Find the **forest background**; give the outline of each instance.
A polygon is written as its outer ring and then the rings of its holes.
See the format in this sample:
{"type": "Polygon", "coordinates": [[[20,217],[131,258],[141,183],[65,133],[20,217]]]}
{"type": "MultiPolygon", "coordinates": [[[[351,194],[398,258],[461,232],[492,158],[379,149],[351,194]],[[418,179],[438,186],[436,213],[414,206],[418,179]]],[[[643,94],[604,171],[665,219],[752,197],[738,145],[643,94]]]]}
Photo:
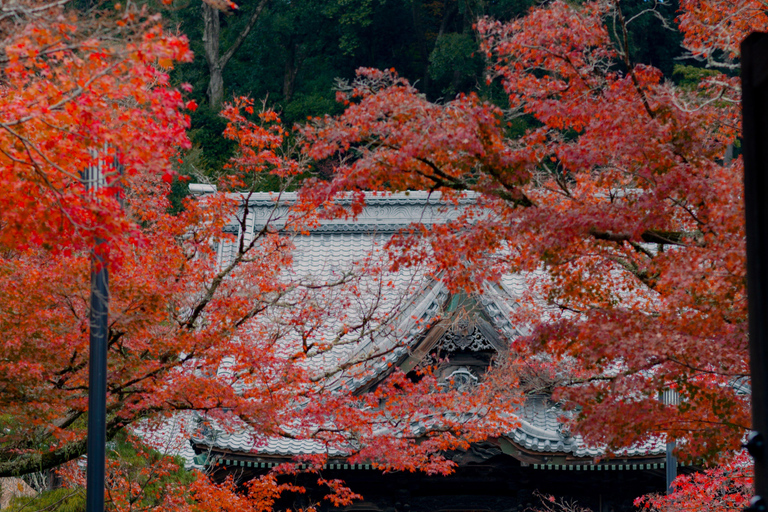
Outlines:
{"type": "MultiPolygon", "coordinates": [[[[435,1],[403,0],[368,0],[357,2],[341,0],[244,2],[235,9],[223,2],[216,8],[202,7],[209,13],[216,11],[220,24],[220,55],[236,47],[222,71],[224,94],[212,101],[207,93],[211,76],[205,44],[205,20],[199,2],[174,2],[164,12],[170,24],[189,38],[195,61],[178,66],[171,75],[177,84],[190,83],[193,87],[191,95],[200,107],[191,115],[190,137],[194,147],[184,158],[180,173],[216,176],[234,153],[237,144],[222,137],[227,121],[219,115],[222,100],[244,95],[261,101],[279,113],[287,126],[304,122],[310,117],[343,112],[343,105],[336,101],[336,79],[352,80],[358,68],[394,69],[432,101],[450,100],[460,93],[474,92],[505,109],[509,101],[498,80],[488,85],[486,78],[486,58],[480,50],[474,24],[484,15],[504,22],[521,16],[538,3],[534,0],[439,0],[435,1]],[[238,41],[247,29],[247,36],[238,41]]],[[[632,62],[651,65],[661,70],[666,78],[680,84],[693,84],[704,73],[705,65],[692,59],[679,59],[685,52],[674,19],[679,8],[677,1],[651,3],[660,16],[641,16],[628,27],[632,62]]],[[[628,19],[649,8],[649,1],[633,0],[622,4],[628,19]]],[[[522,132],[526,126],[518,122],[514,129],[522,132]]],[[[182,194],[185,187],[178,186],[174,192],[182,194]]]]}

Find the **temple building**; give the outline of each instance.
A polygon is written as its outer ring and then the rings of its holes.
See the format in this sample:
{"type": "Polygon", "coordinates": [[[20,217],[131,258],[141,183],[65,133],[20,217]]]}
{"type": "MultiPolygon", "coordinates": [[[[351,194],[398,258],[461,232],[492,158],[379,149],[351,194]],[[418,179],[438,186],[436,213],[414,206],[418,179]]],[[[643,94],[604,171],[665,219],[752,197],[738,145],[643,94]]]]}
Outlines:
{"type": "MultiPolygon", "coordinates": [[[[393,511],[493,511],[518,512],[539,506],[543,495],[568,499],[597,512],[633,510],[632,499],[648,493],[665,491],[665,444],[660,440],[623,450],[619,455],[607,456],[602,448],[590,446],[562,426],[566,414],[547,394],[529,393],[517,410],[518,427],[501,435],[446,455],[458,464],[455,473],[447,477],[405,472],[384,473],[365,463],[348,463],[343,450],[330,451],[321,475],[327,479],[341,478],[365,499],[341,510],[322,500],[322,490],[313,486],[313,477],[300,475],[293,477],[308,488],[307,494],[286,496],[280,506],[294,509],[320,501],[323,510],[393,511]]],[[[393,325],[381,337],[363,341],[335,357],[353,359],[374,350],[386,355],[366,362],[364,370],[343,375],[344,383],[360,395],[373,391],[396,367],[408,374],[421,365],[438,362],[437,376],[456,388],[471,389],[519,335],[526,333],[526,327],[513,324],[510,314],[527,283],[521,276],[505,275],[498,283],[484,284],[482,294],[452,293],[442,282],[414,269],[398,277],[406,284],[395,288],[410,295],[400,299],[401,311],[389,317],[393,325]]],[[[368,196],[365,209],[353,220],[327,220],[310,232],[295,235],[294,271],[321,281],[380,247],[395,233],[416,221],[427,224],[445,221],[457,212],[426,193],[413,192],[388,196],[368,196]]],[[[256,443],[247,428],[232,432],[206,426],[191,439],[195,464],[207,468],[216,479],[234,474],[241,483],[299,455],[321,453],[328,448],[316,441],[276,438],[256,443]]],[[[248,198],[249,229],[255,231],[285,214],[285,206],[275,206],[274,196],[262,192],[248,198]]],[[[235,241],[221,245],[218,255],[225,264],[235,241]]],[[[290,194],[282,198],[290,204],[290,194]]]]}

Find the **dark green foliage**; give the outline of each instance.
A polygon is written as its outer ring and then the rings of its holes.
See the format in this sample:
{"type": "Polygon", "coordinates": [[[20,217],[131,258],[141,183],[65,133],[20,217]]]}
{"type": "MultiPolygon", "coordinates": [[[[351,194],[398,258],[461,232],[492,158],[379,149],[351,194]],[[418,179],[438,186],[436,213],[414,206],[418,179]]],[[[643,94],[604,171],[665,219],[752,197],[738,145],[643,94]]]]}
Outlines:
{"type": "Polygon", "coordinates": [[[534,6],[540,3],[535,0],[488,0],[484,2],[480,2],[483,6],[483,14],[502,21],[507,21],[523,15],[529,11],[534,6]]]}
{"type": "Polygon", "coordinates": [[[9,512],[36,511],[34,512],[84,512],[86,508],[85,505],[85,488],[80,488],[74,489],[61,488],[43,492],[32,498],[15,498],[11,503],[10,507],[6,509],[9,512]]]}
{"type": "Polygon", "coordinates": [[[677,64],[674,67],[673,75],[672,76],[676,83],[681,87],[694,88],[698,87],[702,79],[708,76],[714,76],[719,74],[718,71],[690,65],[677,64]]]}
{"type": "Polygon", "coordinates": [[[682,36],[677,29],[674,21],[679,5],[678,0],[667,0],[663,2],[643,0],[626,0],[621,2],[621,6],[624,17],[628,22],[630,57],[633,62],[650,65],[660,69],[665,77],[672,77],[677,58],[683,54],[682,41],[682,36]]]}
{"type": "Polygon", "coordinates": [[[431,55],[429,73],[434,82],[434,89],[441,86],[441,92],[448,100],[458,93],[476,88],[483,79],[484,62],[478,52],[478,45],[472,34],[449,33],[439,38],[431,55]]]}
{"type": "MultiPolygon", "coordinates": [[[[107,458],[118,463],[120,477],[129,481],[138,483],[142,493],[134,503],[137,510],[151,509],[162,504],[162,492],[167,483],[176,483],[175,487],[181,489],[187,488],[196,478],[195,474],[184,469],[184,462],[180,457],[171,458],[147,447],[138,448],[136,439],[122,431],[113,440],[108,443],[107,458]],[[155,463],[164,459],[171,463],[179,469],[157,479],[154,476],[148,480],[144,471],[155,463]]],[[[62,488],[45,491],[32,498],[15,498],[8,510],[12,512],[32,511],[61,512],[85,512],[85,488],[62,488]]],[[[110,509],[109,502],[106,509],[110,509]]]]}
{"type": "Polygon", "coordinates": [[[329,19],[334,21],[338,24],[339,42],[338,46],[343,55],[354,55],[363,42],[364,31],[373,23],[373,13],[376,8],[380,8],[386,0],[332,0],[326,4],[323,14],[329,19]]]}
{"type": "Polygon", "coordinates": [[[307,117],[315,117],[322,116],[326,114],[335,114],[340,112],[342,108],[340,104],[336,101],[332,90],[329,87],[328,94],[322,94],[318,92],[312,93],[298,93],[291,102],[285,105],[282,114],[283,121],[288,125],[305,121],[307,117]]]}
{"type": "MultiPolygon", "coordinates": [[[[333,85],[336,78],[351,79],[358,67],[392,68],[417,86],[430,100],[451,99],[457,94],[475,91],[485,99],[506,107],[506,95],[495,84],[485,85],[483,56],[479,55],[472,25],[479,16],[490,16],[504,21],[525,15],[537,0],[271,0],[246,40],[224,69],[225,101],[240,95],[265,100],[267,105],[279,112],[288,126],[305,121],[307,117],[338,113],[341,107],[336,103],[333,85]]],[[[201,173],[211,176],[219,175],[234,151],[234,144],[221,137],[226,122],[207,106],[205,96],[208,77],[202,42],[202,18],[199,0],[175,0],[168,16],[171,24],[179,27],[188,37],[196,58],[193,63],[183,65],[174,71],[174,82],[190,83],[194,89],[190,96],[201,106],[192,116],[193,155],[184,158],[181,174],[201,173]]],[[[673,75],[678,57],[682,54],[680,33],[665,27],[659,15],[673,28],[678,1],[623,0],[620,5],[629,24],[630,57],[633,61],[658,66],[667,77],[685,79],[681,74],[673,75]],[[658,15],[643,11],[654,7],[658,15]]],[[[221,14],[221,52],[225,52],[246,22],[258,1],[239,1],[240,9],[234,14],[221,14]]]]}
{"type": "Polygon", "coordinates": [[[221,117],[217,111],[213,111],[207,104],[203,104],[191,115],[191,127],[189,135],[194,147],[200,148],[201,152],[199,159],[202,171],[220,170],[234,154],[237,145],[232,141],[225,139],[222,135],[227,124],[225,119],[221,117]]]}
{"type": "Polygon", "coordinates": [[[168,197],[170,204],[169,211],[173,214],[177,214],[183,211],[184,208],[183,203],[184,198],[189,197],[189,181],[184,179],[178,179],[178,177],[173,180],[171,186],[171,190],[168,197]]]}

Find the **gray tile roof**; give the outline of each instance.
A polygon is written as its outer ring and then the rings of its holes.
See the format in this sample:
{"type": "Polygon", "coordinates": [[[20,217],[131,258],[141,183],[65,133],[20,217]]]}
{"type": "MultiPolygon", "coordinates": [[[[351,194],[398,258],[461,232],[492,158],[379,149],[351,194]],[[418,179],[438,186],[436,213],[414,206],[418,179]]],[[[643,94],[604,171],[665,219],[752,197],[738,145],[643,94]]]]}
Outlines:
{"type": "MultiPolygon", "coordinates": [[[[377,297],[385,310],[371,334],[353,343],[340,343],[330,350],[306,359],[310,369],[317,372],[326,372],[343,362],[360,362],[340,372],[331,372],[327,388],[332,390],[342,386],[358,390],[383,375],[391,365],[402,360],[422,334],[425,327],[440,316],[450,294],[443,284],[428,277],[428,269],[410,268],[396,272],[387,272],[363,278],[358,284],[363,289],[370,285],[370,294],[363,293],[358,297],[377,297]],[[377,286],[383,282],[390,282],[390,286],[377,286]],[[383,356],[369,359],[373,353],[383,356]]],[[[323,221],[320,227],[308,235],[294,236],[294,263],[288,278],[296,282],[328,283],[353,268],[363,265],[371,255],[386,263],[387,254],[382,247],[393,232],[416,220],[428,223],[443,222],[458,215],[456,209],[439,203],[439,198],[422,191],[388,197],[368,196],[366,208],[356,221],[342,220],[323,221]]],[[[571,436],[561,428],[562,411],[542,397],[530,397],[519,411],[520,426],[505,436],[522,448],[533,452],[567,454],[579,457],[595,457],[603,454],[603,448],[587,446],[579,436],[571,436]]],[[[345,454],[342,447],[326,448],[321,441],[258,437],[244,427],[236,432],[218,431],[196,436],[193,441],[214,450],[254,455],[287,456],[328,452],[332,457],[345,454]]],[[[504,275],[499,284],[486,284],[480,300],[483,310],[495,328],[509,341],[526,332],[526,326],[514,325],[510,319],[516,300],[527,292],[531,275],[504,275]]],[[[269,219],[277,225],[284,221],[289,211],[284,204],[275,205],[275,194],[260,193],[251,195],[248,203],[251,214],[247,224],[250,232],[238,236],[249,236],[269,219]]],[[[625,456],[659,455],[664,453],[664,443],[650,442],[624,451],[625,456]]],[[[345,319],[332,313],[323,328],[328,339],[333,339],[345,319]]],[[[220,262],[225,265],[234,255],[234,243],[224,242],[220,248],[220,262]]],[[[337,313],[346,316],[347,321],[363,314],[352,307],[337,313]]],[[[288,352],[295,341],[289,336],[282,341],[288,352]]],[[[295,199],[295,195],[287,194],[281,198],[289,202],[295,199]]]]}
{"type": "Polygon", "coordinates": [[[328,446],[321,441],[304,439],[302,440],[271,437],[255,437],[244,431],[236,433],[226,433],[222,431],[218,431],[208,436],[193,437],[192,441],[197,444],[208,446],[212,449],[243,454],[257,454],[263,456],[278,456],[293,457],[302,455],[323,454],[333,457],[347,455],[345,451],[333,446],[328,446]]]}
{"type": "MultiPolygon", "coordinates": [[[[605,456],[605,448],[587,445],[580,436],[573,436],[562,429],[564,414],[562,410],[543,396],[532,396],[527,399],[519,412],[520,426],[504,436],[522,448],[534,452],[545,454],[562,454],[582,458],[592,458],[605,456]]],[[[207,436],[196,436],[193,442],[206,446],[215,451],[235,452],[244,455],[265,455],[291,457],[310,454],[326,453],[330,456],[344,456],[346,452],[338,447],[327,447],[321,441],[309,440],[267,438],[255,436],[251,431],[244,429],[234,433],[213,432],[207,436]]],[[[661,456],[665,455],[665,444],[660,438],[620,451],[615,455],[626,457],[643,457],[661,456]]]]}
{"type": "Polygon", "coordinates": [[[157,422],[143,422],[134,427],[133,431],[142,437],[145,442],[161,453],[167,455],[178,456],[182,458],[186,467],[201,467],[194,462],[195,452],[190,442],[190,438],[198,431],[195,412],[180,412],[170,418],[157,422]]]}
{"type": "MultiPolygon", "coordinates": [[[[520,426],[506,436],[523,448],[536,452],[569,454],[578,457],[599,457],[605,455],[604,447],[588,446],[580,435],[573,436],[564,429],[562,421],[568,417],[557,405],[550,402],[546,396],[532,396],[527,398],[520,412],[520,426]]],[[[618,455],[629,457],[642,456],[654,456],[663,455],[666,450],[665,443],[660,439],[655,439],[620,451],[618,455]]]]}
{"type": "MultiPolygon", "coordinates": [[[[441,195],[420,191],[410,191],[389,196],[366,194],[366,207],[354,221],[343,219],[325,219],[313,233],[368,233],[391,234],[416,221],[426,225],[441,223],[458,216],[460,210],[441,200],[441,195]]],[[[244,202],[247,198],[249,207],[253,213],[253,220],[250,224],[255,229],[261,228],[268,222],[273,226],[282,226],[289,216],[288,205],[295,201],[297,197],[295,193],[284,193],[279,196],[274,193],[256,193],[248,196],[239,196],[244,202]]],[[[467,205],[475,200],[470,196],[459,201],[459,205],[467,205]]],[[[351,200],[340,199],[336,203],[344,205],[351,205],[351,200]]]]}

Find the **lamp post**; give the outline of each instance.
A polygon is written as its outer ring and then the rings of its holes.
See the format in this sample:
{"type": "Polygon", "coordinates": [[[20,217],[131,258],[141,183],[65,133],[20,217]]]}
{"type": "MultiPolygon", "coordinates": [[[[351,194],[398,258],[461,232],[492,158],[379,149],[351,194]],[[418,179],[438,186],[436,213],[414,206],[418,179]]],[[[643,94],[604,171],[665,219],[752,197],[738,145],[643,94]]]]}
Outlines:
{"type": "Polygon", "coordinates": [[[754,475],[755,493],[748,510],[755,512],[765,512],[768,495],[768,459],[765,444],[768,434],[768,33],[752,33],[742,42],[741,49],[742,116],[745,201],[747,245],[747,281],[749,321],[750,368],[752,391],[752,432],[747,447],[754,460],[754,475]]]}
{"type": "MultiPolygon", "coordinates": [[[[106,423],[107,360],[108,326],[108,307],[109,297],[107,263],[100,247],[105,242],[97,238],[92,252],[91,275],[91,288],[90,333],[88,415],[86,493],[86,512],[104,512],[106,423]]],[[[88,167],[83,174],[86,189],[92,196],[106,184],[103,161],[99,159],[95,164],[88,167]]]]}
{"type": "MultiPolygon", "coordinates": [[[[677,459],[674,454],[676,444],[674,440],[669,440],[666,444],[665,466],[666,480],[666,492],[668,495],[673,493],[672,484],[677,476],[677,459]]],[[[669,388],[671,389],[665,389],[662,394],[662,400],[665,405],[670,405],[679,406],[679,395],[676,390],[669,388]]]]}

